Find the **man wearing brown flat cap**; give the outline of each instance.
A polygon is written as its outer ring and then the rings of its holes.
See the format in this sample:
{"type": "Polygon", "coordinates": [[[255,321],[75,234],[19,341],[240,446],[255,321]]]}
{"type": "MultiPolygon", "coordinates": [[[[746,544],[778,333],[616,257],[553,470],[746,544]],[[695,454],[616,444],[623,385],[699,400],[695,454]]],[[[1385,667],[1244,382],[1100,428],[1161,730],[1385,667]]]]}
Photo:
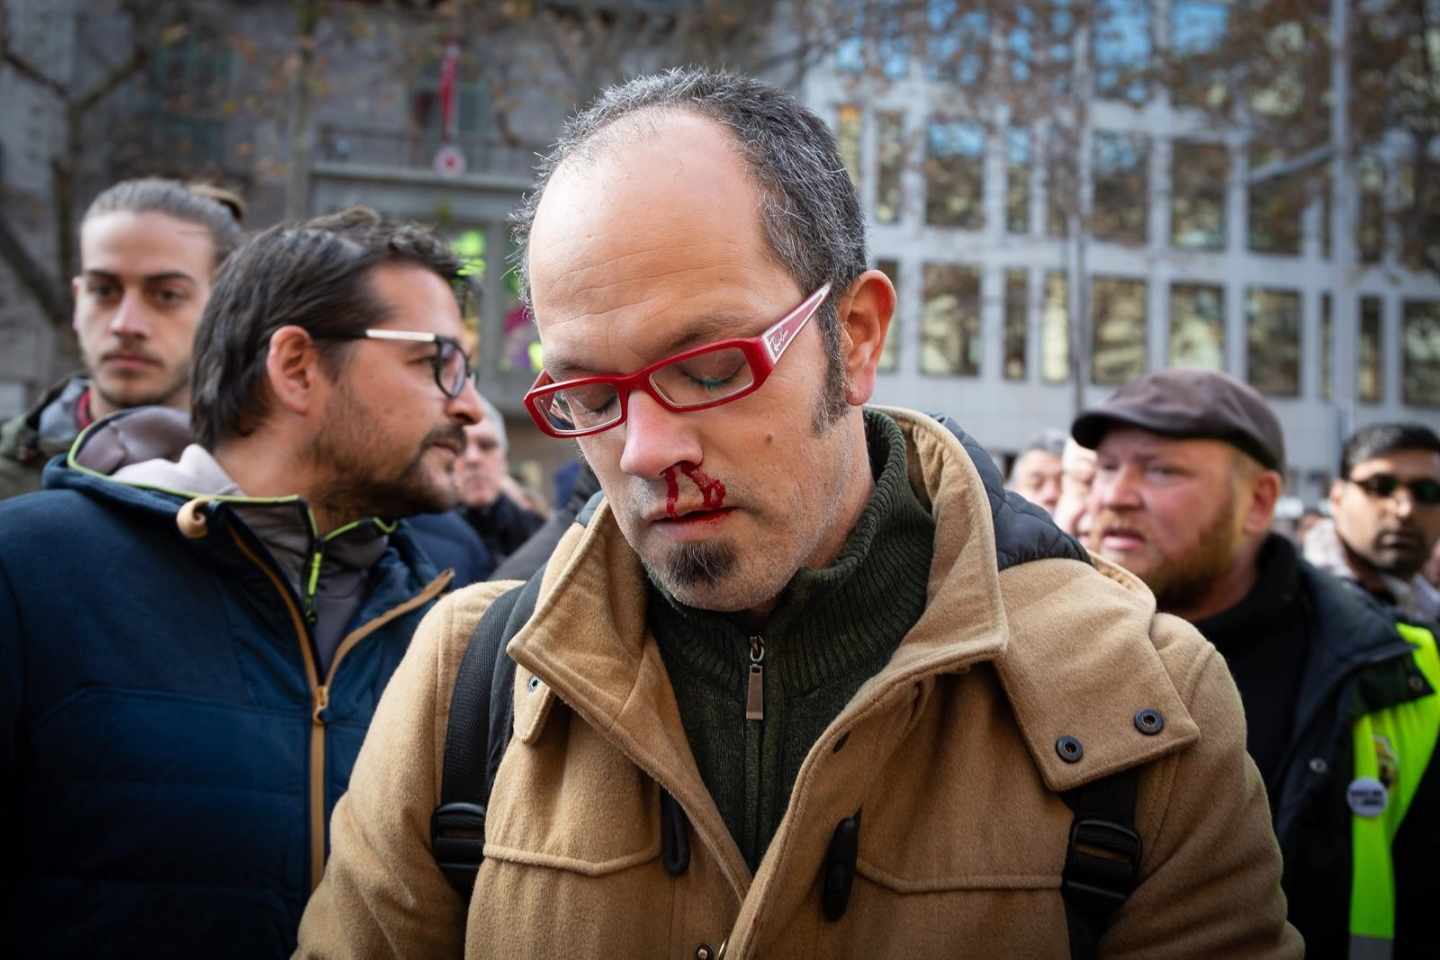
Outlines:
{"type": "Polygon", "coordinates": [[[1188,618],[1226,657],[1245,706],[1249,749],[1265,780],[1283,854],[1290,916],[1314,957],[1395,958],[1440,956],[1440,930],[1425,913],[1440,846],[1440,762],[1430,763],[1440,725],[1440,664],[1432,632],[1403,623],[1299,557],[1291,542],[1269,530],[1283,482],[1284,440],[1278,420],[1256,390],[1220,372],[1167,370],[1140,377],[1073,422],[1073,439],[1097,451],[1090,548],[1140,576],[1155,593],[1159,610],[1188,618]]]}

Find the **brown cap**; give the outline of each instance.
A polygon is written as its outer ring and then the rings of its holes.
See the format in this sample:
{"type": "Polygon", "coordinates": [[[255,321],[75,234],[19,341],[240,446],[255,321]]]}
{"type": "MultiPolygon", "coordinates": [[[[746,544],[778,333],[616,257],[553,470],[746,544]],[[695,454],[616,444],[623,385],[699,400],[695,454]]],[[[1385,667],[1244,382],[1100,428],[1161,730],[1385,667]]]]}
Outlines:
{"type": "Polygon", "coordinates": [[[1283,431],[1277,418],[1257,390],[1221,372],[1173,369],[1151,373],[1131,381],[1098,406],[1082,413],[1071,426],[1074,439],[1084,447],[1095,449],[1112,426],[1135,426],[1168,437],[1221,440],[1235,446],[1269,469],[1283,471],[1285,460],[1283,431]]]}

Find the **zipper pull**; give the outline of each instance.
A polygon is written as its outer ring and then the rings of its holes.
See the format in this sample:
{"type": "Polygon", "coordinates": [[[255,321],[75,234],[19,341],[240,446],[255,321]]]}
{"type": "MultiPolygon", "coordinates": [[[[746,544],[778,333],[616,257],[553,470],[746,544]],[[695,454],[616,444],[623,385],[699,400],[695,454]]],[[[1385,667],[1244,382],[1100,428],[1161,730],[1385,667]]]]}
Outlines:
{"type": "Polygon", "coordinates": [[[757,635],[750,637],[750,660],[745,720],[763,721],[763,661],[765,652],[763,637],[757,635]]]}
{"type": "Polygon", "coordinates": [[[312,719],[315,725],[319,726],[323,726],[325,722],[321,715],[328,706],[329,693],[327,685],[320,685],[315,689],[314,696],[314,707],[312,715],[312,719]]]}
{"type": "Polygon", "coordinates": [[[318,621],[318,606],[316,598],[323,559],[323,547],[314,552],[311,558],[309,574],[303,599],[303,604],[307,622],[313,627],[318,621]]]}

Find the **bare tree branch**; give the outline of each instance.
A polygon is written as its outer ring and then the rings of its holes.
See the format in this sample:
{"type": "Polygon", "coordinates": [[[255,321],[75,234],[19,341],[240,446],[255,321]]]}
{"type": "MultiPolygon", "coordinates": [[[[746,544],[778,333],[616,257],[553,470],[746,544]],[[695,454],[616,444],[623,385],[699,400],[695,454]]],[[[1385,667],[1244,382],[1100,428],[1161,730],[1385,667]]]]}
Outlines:
{"type": "Polygon", "coordinates": [[[6,262],[18,280],[32,295],[53,326],[62,327],[69,321],[70,312],[67,300],[59,291],[57,283],[47,270],[31,254],[5,214],[0,209],[0,258],[6,262]]]}
{"type": "Polygon", "coordinates": [[[9,47],[8,35],[4,38],[3,61],[18,73],[35,84],[44,87],[63,99],[68,98],[69,91],[66,85],[48,76],[9,47]]]}
{"type": "Polygon", "coordinates": [[[129,58],[115,67],[93,87],[76,100],[70,108],[82,114],[88,111],[124,84],[145,66],[149,59],[148,50],[138,46],[133,49],[129,58]]]}

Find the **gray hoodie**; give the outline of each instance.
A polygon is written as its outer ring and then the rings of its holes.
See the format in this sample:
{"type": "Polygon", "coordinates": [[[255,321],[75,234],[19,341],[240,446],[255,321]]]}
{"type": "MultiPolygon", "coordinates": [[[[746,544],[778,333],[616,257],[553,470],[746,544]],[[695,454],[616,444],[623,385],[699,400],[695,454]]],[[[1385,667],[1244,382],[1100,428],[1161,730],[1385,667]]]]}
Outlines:
{"type": "Polygon", "coordinates": [[[162,490],[189,499],[201,497],[225,499],[265,547],[306,611],[322,677],[365,595],[369,568],[384,554],[392,526],[376,518],[366,518],[321,536],[308,504],[297,496],[265,499],[247,497],[208,451],[193,443],[187,414],[163,407],[141,407],[119,412],[96,423],[84,434],[71,455],[76,465],[106,475],[116,482],[162,490]]]}

